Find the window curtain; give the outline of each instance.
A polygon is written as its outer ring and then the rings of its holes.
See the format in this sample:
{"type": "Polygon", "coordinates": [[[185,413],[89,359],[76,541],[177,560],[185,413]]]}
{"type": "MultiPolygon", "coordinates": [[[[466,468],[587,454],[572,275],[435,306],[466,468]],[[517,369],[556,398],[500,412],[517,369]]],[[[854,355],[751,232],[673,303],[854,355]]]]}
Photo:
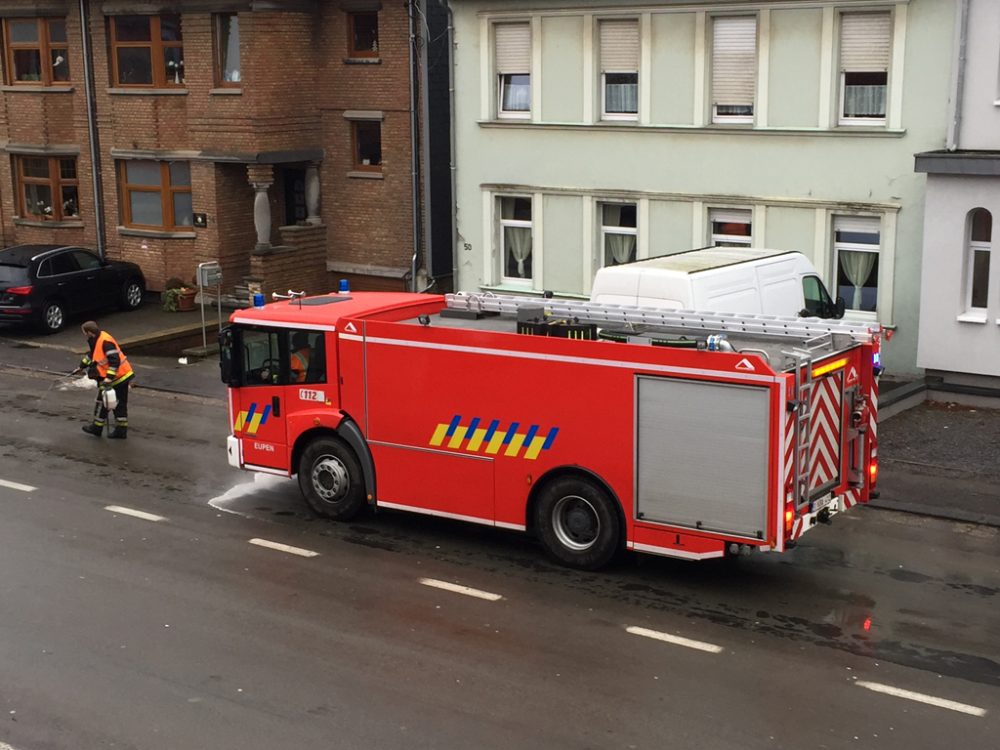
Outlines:
{"type": "Polygon", "coordinates": [[[638,82],[622,83],[609,83],[605,85],[606,91],[606,111],[610,113],[633,113],[638,111],[638,82]]]}
{"type": "MultiPolygon", "coordinates": [[[[635,251],[637,237],[634,235],[605,232],[605,243],[606,251],[615,264],[621,264],[629,262],[633,257],[635,251]]],[[[621,206],[606,203],[603,207],[603,221],[607,227],[621,227],[621,206]]]]}
{"type": "Polygon", "coordinates": [[[632,260],[636,246],[636,237],[632,235],[605,233],[605,240],[607,250],[616,265],[626,263],[632,260]]]}
{"type": "Polygon", "coordinates": [[[845,87],[844,96],[844,117],[884,117],[886,110],[886,85],[850,85],[845,87]]]}
{"type": "MultiPolygon", "coordinates": [[[[526,278],[525,264],[530,256],[532,248],[532,233],[530,227],[505,226],[505,247],[517,264],[518,278],[526,278]]],[[[515,199],[506,199],[501,201],[502,219],[514,219],[515,199]]]]}
{"type": "Polygon", "coordinates": [[[502,110],[507,111],[529,111],[531,102],[531,91],[528,76],[504,76],[502,83],[503,89],[502,110]],[[524,79],[523,83],[517,79],[524,79]]]}
{"type": "Polygon", "coordinates": [[[876,253],[841,250],[839,254],[839,261],[846,276],[854,288],[852,304],[850,305],[851,309],[862,310],[862,297],[863,287],[875,263],[877,257],[876,253]]]}
{"type": "Polygon", "coordinates": [[[526,278],[525,264],[530,256],[532,247],[532,242],[531,229],[524,227],[511,227],[509,226],[505,228],[505,245],[517,264],[517,274],[519,278],[526,278]]]}

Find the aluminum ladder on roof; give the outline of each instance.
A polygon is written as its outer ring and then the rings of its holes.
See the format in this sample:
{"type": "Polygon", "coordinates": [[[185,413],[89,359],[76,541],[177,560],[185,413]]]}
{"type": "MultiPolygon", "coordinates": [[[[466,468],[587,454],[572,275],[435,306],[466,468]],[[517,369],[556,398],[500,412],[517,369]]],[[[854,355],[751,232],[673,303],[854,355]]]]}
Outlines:
{"type": "Polygon", "coordinates": [[[521,307],[543,308],[546,316],[577,319],[588,322],[687,328],[816,339],[834,334],[844,334],[861,343],[872,342],[875,332],[870,325],[814,318],[807,319],[754,314],[705,313],[687,310],[667,310],[658,308],[594,303],[587,301],[485,293],[455,293],[446,295],[446,305],[450,309],[515,316],[521,307]]]}

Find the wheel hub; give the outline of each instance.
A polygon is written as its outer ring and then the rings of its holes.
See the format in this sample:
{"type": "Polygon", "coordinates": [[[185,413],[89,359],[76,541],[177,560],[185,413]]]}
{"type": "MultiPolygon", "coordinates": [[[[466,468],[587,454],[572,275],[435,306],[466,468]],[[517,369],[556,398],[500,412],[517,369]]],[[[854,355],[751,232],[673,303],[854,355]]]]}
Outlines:
{"type": "Polygon", "coordinates": [[[599,536],[601,528],[600,518],[594,506],[587,499],[574,495],[561,498],[554,506],[552,516],[552,521],[554,532],[562,545],[575,551],[584,551],[590,548],[595,543],[599,536]]]}
{"type": "Polygon", "coordinates": [[[46,311],[46,322],[49,327],[54,329],[62,326],[63,320],[62,310],[57,306],[52,305],[46,311]]]}
{"type": "Polygon", "coordinates": [[[313,466],[311,474],[311,480],[316,493],[326,502],[335,503],[343,499],[349,490],[350,482],[348,472],[343,463],[334,456],[327,455],[319,458],[313,466]]]}

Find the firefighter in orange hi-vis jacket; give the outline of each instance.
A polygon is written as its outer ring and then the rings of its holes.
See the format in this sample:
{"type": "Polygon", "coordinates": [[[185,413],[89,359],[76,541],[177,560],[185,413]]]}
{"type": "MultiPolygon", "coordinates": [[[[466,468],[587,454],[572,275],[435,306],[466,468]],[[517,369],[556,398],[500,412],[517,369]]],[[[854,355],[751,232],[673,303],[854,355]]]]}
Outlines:
{"type": "Polygon", "coordinates": [[[292,334],[290,360],[291,382],[296,383],[304,383],[306,380],[309,366],[311,351],[308,334],[303,331],[299,331],[292,334]]]}
{"type": "Polygon", "coordinates": [[[124,353],[113,337],[92,320],[82,324],[82,330],[87,339],[89,352],[81,361],[80,365],[98,385],[98,393],[92,423],[82,426],[83,431],[95,436],[101,436],[108,419],[109,402],[114,413],[115,420],[113,429],[108,434],[108,438],[123,439],[127,438],[128,422],[128,393],[134,372],[124,353]],[[109,398],[109,391],[113,391],[114,398],[109,398]]]}

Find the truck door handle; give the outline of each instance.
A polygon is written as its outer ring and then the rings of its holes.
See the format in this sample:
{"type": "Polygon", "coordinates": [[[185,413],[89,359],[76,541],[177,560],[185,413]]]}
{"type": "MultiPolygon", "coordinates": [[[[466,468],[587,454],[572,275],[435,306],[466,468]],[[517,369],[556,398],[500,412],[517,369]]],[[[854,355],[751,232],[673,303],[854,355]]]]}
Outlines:
{"type": "Polygon", "coordinates": [[[275,417],[280,417],[280,398],[277,396],[272,396],[272,412],[275,417]]]}

